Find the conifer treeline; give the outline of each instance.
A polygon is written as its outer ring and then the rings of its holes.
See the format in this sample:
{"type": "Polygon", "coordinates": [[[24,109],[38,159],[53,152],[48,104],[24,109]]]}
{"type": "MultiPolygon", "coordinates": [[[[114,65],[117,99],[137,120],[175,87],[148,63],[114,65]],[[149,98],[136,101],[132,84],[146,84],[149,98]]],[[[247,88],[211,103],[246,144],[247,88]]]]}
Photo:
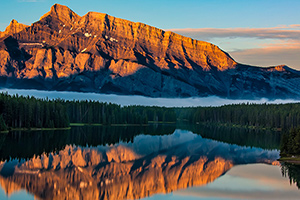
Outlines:
{"type": "Polygon", "coordinates": [[[251,126],[269,128],[280,128],[284,130],[288,130],[293,127],[296,127],[300,125],[300,103],[290,103],[288,104],[244,104],[228,105],[217,107],[208,107],[186,108],[182,108],[177,110],[177,117],[182,120],[186,120],[192,123],[202,122],[217,123],[221,123],[236,124],[244,126],[251,126]]]}
{"type": "Polygon", "coordinates": [[[27,97],[15,95],[11,96],[6,93],[0,93],[0,126],[1,130],[5,130],[7,127],[12,128],[29,128],[33,127],[42,128],[60,128],[69,126],[69,119],[64,105],[62,100],[57,99],[52,101],[48,100],[39,99],[32,97],[27,97]]]}
{"type": "Polygon", "coordinates": [[[0,94],[0,129],[4,130],[5,126],[13,128],[32,127],[40,127],[51,128],[68,127],[70,123],[84,123],[110,125],[111,124],[146,124],[150,121],[159,122],[165,122],[186,121],[192,123],[217,123],[236,124],[244,126],[251,126],[269,128],[279,128],[286,130],[300,125],[300,103],[280,104],[244,104],[228,105],[217,107],[201,107],[179,108],[171,108],[152,106],[127,106],[121,107],[120,105],[95,101],[67,101],[59,99],[53,100],[43,99],[39,99],[32,97],[25,97],[16,95],[12,96],[4,93],[0,94]]]}
{"type": "Polygon", "coordinates": [[[122,107],[119,105],[110,103],[106,103],[95,101],[80,101],[69,101],[63,102],[66,108],[70,119],[70,122],[75,123],[104,124],[102,125],[121,124],[146,124],[150,121],[159,122],[176,122],[176,114],[173,108],[169,108],[152,106],[126,106],[122,107]]]}
{"type": "Polygon", "coordinates": [[[70,123],[77,123],[100,124],[106,125],[117,124],[146,124],[150,121],[159,122],[176,122],[176,114],[173,108],[160,107],[130,106],[121,107],[120,105],[95,101],[67,101],[60,99],[53,100],[43,99],[39,99],[32,97],[26,97],[15,95],[11,96],[6,93],[0,93],[0,130],[5,130],[8,128],[30,128],[34,127],[41,128],[58,128],[69,127],[70,123]]]}
{"type": "Polygon", "coordinates": [[[300,155],[300,127],[296,128],[291,128],[291,130],[290,131],[283,134],[281,140],[281,144],[280,151],[281,155],[300,155]]]}

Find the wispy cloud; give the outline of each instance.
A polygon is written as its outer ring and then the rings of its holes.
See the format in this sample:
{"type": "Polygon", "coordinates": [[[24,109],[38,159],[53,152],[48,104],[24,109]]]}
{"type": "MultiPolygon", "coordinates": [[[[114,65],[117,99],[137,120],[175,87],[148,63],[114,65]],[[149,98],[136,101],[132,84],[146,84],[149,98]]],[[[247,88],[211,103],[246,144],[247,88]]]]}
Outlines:
{"type": "Polygon", "coordinates": [[[297,48],[297,46],[286,47],[282,46],[274,46],[259,48],[247,49],[229,52],[232,57],[238,62],[252,65],[261,66],[274,66],[284,64],[289,66],[290,67],[300,70],[300,44],[297,48]]]}
{"type": "Polygon", "coordinates": [[[252,48],[233,51],[229,52],[234,59],[239,62],[253,65],[264,66],[274,66],[284,64],[296,69],[300,70],[300,40],[292,39],[281,39],[274,43],[261,43],[258,48],[252,48]]]}
{"type": "Polygon", "coordinates": [[[256,38],[263,39],[295,39],[300,40],[300,24],[296,24],[287,26],[282,26],[267,28],[205,28],[193,29],[189,28],[183,29],[170,29],[166,31],[171,31],[196,39],[205,40],[203,39],[216,38],[222,38],[226,37],[230,38],[237,37],[256,38]]]}
{"type": "Polygon", "coordinates": [[[268,28],[210,28],[188,29],[172,29],[168,30],[195,39],[207,41],[215,44],[224,50],[230,53],[231,56],[238,62],[252,65],[263,66],[275,66],[281,64],[285,64],[293,68],[300,70],[300,24],[295,24],[291,25],[285,25],[268,28]]]}

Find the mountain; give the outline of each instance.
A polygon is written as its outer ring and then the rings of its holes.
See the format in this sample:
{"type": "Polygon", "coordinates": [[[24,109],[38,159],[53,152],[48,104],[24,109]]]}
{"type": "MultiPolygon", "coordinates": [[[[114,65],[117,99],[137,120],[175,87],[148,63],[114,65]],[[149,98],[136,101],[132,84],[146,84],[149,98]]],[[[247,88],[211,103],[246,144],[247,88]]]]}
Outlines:
{"type": "Polygon", "coordinates": [[[168,193],[180,189],[208,184],[224,174],[235,165],[255,163],[277,164],[278,152],[249,147],[242,147],[206,139],[191,133],[176,131],[172,135],[154,136],[136,136],[133,142],[93,147],[84,147],[67,145],[64,149],[35,156],[29,159],[11,160],[0,162],[0,184],[7,196],[21,189],[25,189],[39,199],[99,199],[103,200],[110,199],[138,199],[160,193],[168,193]]]}
{"type": "Polygon", "coordinates": [[[4,38],[3,37],[11,35],[17,33],[21,31],[27,27],[28,27],[28,26],[17,22],[17,21],[13,19],[9,25],[4,32],[0,32],[0,38],[4,38]]]}
{"type": "Polygon", "coordinates": [[[10,25],[0,36],[0,86],[8,88],[30,88],[46,90],[73,91],[137,95],[156,97],[182,97],[215,95],[230,98],[299,98],[300,92],[300,72],[285,66],[280,66],[265,68],[244,65],[236,62],[230,55],[211,43],[196,40],[140,23],[133,22],[113,17],[106,14],[90,12],[81,17],[65,6],[55,4],[51,10],[30,26],[20,25],[14,19],[10,25]]]}

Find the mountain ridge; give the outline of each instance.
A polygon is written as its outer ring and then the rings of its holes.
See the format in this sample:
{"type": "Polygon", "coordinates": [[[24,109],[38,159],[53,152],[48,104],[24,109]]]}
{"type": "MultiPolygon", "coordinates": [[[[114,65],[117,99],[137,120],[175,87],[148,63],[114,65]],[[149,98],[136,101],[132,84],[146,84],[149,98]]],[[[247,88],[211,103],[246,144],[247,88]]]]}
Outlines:
{"type": "Polygon", "coordinates": [[[17,33],[21,31],[27,27],[28,27],[27,25],[19,23],[19,22],[14,19],[10,22],[10,23],[8,27],[6,28],[4,32],[1,32],[0,30],[0,38],[4,37],[11,34],[17,33]]]}
{"type": "Polygon", "coordinates": [[[88,92],[125,94],[135,94],[154,97],[182,97],[215,95],[230,98],[293,98],[299,96],[300,92],[299,84],[300,80],[299,72],[290,68],[281,66],[266,68],[261,68],[239,64],[227,53],[211,43],[196,40],[140,23],[116,18],[102,13],[90,12],[81,17],[66,6],[56,4],[51,7],[49,12],[44,15],[36,22],[31,25],[0,38],[0,86],[11,88],[30,88],[48,90],[66,90],[88,92]],[[262,82],[259,86],[256,82],[262,82]]]}

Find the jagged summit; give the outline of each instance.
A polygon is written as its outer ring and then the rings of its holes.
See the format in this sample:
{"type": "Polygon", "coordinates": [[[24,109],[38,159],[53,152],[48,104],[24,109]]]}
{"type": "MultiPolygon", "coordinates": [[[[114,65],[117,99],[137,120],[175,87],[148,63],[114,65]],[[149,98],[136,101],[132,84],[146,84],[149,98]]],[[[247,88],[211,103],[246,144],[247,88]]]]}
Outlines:
{"type": "Polygon", "coordinates": [[[51,8],[49,12],[42,16],[40,19],[41,20],[49,16],[58,18],[62,22],[67,23],[71,23],[78,20],[79,17],[80,19],[80,16],[78,15],[69,8],[66,6],[58,4],[54,4],[51,8]]]}
{"type": "Polygon", "coordinates": [[[4,32],[0,32],[0,38],[5,37],[5,36],[17,33],[21,31],[27,27],[29,26],[19,23],[14,18],[10,23],[8,27],[6,28],[4,32]]]}
{"type": "Polygon", "coordinates": [[[277,65],[279,66],[268,67],[267,69],[270,71],[277,71],[282,72],[287,71],[291,71],[292,69],[285,65],[277,65]]]}
{"type": "MultiPolygon", "coordinates": [[[[262,80],[266,75],[260,73],[271,73],[282,78],[279,70],[260,70],[260,68],[239,64],[228,54],[215,45],[169,32],[141,23],[137,23],[107,15],[102,13],[90,12],[81,17],[66,6],[56,4],[51,7],[49,12],[42,16],[40,20],[20,32],[13,31],[0,39],[0,76],[10,78],[2,83],[5,87],[22,87],[37,88],[37,81],[39,89],[84,91],[127,94],[136,94],[156,97],[161,96],[200,96],[215,95],[235,98],[260,97],[274,96],[300,93],[300,88],[293,89],[288,80],[284,80],[279,87],[267,83],[265,77],[262,85],[257,79],[262,80]],[[26,79],[27,84],[19,84],[26,79]],[[282,88],[286,83],[289,88],[282,88]]],[[[289,73],[296,73],[293,79],[298,78],[298,73],[289,70],[289,73]]],[[[274,76],[271,83],[274,84],[274,76]]]]}

